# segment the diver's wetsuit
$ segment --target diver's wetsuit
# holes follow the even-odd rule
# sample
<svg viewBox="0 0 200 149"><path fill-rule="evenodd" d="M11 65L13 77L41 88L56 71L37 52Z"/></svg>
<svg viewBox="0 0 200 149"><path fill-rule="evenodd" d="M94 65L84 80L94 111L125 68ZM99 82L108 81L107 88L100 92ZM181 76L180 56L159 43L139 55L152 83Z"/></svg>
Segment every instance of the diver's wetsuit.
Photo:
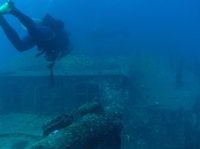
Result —
<svg viewBox="0 0 200 149"><path fill-rule="evenodd" d="M69 38L67 33L64 32L64 26L61 21L55 20L49 15L47 14L44 19L42 24L37 26L31 18L21 12L13 6L15 8L9 13L11 14L19 19L22 24L26 27L29 34L23 38L21 40L20 38L16 31L10 26L3 16L0 15L0 24L3 30L10 41L18 51L24 51L29 49L36 45L38 46L38 50L42 51L38 55L45 53L45 57L47 61L55 61L58 57L62 57L66 55L70 52L69 44L70 44Z"/></svg>
<svg viewBox="0 0 200 149"><path fill-rule="evenodd" d="M3 16L0 16L0 23L3 30L10 41L18 51L24 51L29 49L33 47L36 43L35 44L34 40L32 40L31 36L26 35L28 36L26 36L21 40L19 36L16 31L12 28L4 18Z"/></svg>

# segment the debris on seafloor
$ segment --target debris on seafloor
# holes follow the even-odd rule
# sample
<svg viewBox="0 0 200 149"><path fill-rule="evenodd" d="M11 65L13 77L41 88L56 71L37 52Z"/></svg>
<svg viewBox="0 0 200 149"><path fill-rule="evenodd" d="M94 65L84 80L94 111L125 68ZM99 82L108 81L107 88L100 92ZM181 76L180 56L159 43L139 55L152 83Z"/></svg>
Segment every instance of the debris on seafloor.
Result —
<svg viewBox="0 0 200 149"><path fill-rule="evenodd" d="M56 118L48 123L43 127L44 135L49 135L43 139L30 147L28 149L73 149L103 149L107 148L112 149L121 149L121 139L120 134L123 126L121 121L122 115L122 110L119 106L115 105L103 109L100 103L95 101L91 103L86 104L75 110L69 115L61 116ZM61 126L60 128L59 130L59 126ZM64 128L63 123L65 126ZM65 120L66 117L66 122Z"/></svg>

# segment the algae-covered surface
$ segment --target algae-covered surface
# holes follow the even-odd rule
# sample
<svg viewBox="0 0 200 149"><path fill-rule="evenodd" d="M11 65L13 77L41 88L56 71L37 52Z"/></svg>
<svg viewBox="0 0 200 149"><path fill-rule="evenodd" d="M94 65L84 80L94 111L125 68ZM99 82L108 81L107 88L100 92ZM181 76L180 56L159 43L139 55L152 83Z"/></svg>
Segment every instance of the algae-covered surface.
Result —
<svg viewBox="0 0 200 149"><path fill-rule="evenodd" d="M57 62L54 69L54 74L59 75L94 74L113 73L119 72L125 74L129 79L133 86L132 85L131 99L124 106L127 111L124 116L126 121L122 135L124 142L126 146L125 149L131 149L134 147L144 149L151 145L152 148L159 148L162 144L167 149L182 149L184 145L191 146L197 138L194 136L200 136L195 132L198 132L200 119L198 118L199 100L199 75L196 74L185 68L181 76L178 72L178 75L176 67L172 67L167 63L160 63L159 60L152 57L127 56L97 57L93 57L82 55L72 55L62 60ZM0 114L0 149L23 149L23 147L38 141L42 136L41 128L46 121L51 119L51 117L45 115L23 114L16 113L10 114ZM40 75L44 74L49 75L49 71L46 67L47 63L41 59L35 59L32 56L33 61L27 61L28 57L22 57L12 62L0 71L0 76L9 75L13 76L18 75ZM112 92L112 90L107 90L109 95L116 97L118 94ZM187 138L184 140L177 141L177 138ZM176 138L172 140L172 135ZM177 80L177 77L182 78ZM195 113L191 112L198 111ZM132 147L127 147L129 145ZM104 99L108 100L109 98Z"/></svg>
<svg viewBox="0 0 200 149"><path fill-rule="evenodd" d="M7 113L1 113L0 118L0 149L14 149L37 148L37 144L40 146L44 141L44 145L55 143L52 148L59 148L57 149L65 148L66 142L73 144L70 148L73 148L76 143L76 148L81 148L81 146L85 145L84 149L89 147L86 147L91 145L90 140L103 139L105 138L101 136L104 135L108 137L111 134L116 134L114 132L118 133L118 128L120 131L122 127L121 122L118 118L121 117L121 112L119 113L115 110L120 108L114 108L111 107L105 110L108 112L104 114L104 110L97 103L92 104L86 104L85 108L83 106L72 112L74 120L73 119L74 124L69 126L69 130L67 127L57 131L59 133L53 133L48 136L44 138L42 135L42 126L54 117L43 114L38 115L38 114ZM74 129L79 125L80 125L79 129ZM71 131L75 133L66 134ZM75 135L78 140L74 139ZM99 146L103 145L101 144L101 140ZM97 145L95 143L93 146ZM43 148L48 148L47 146ZM114 112L111 110L112 108ZM73 136L72 138L69 136ZM79 143L76 142L79 141Z"/></svg>
<svg viewBox="0 0 200 149"><path fill-rule="evenodd" d="M123 56L125 55L117 56L99 56L77 55L71 55L62 59L55 64L54 71L54 75L61 76L73 76L90 75L117 74L121 74L126 75L133 84L134 96L134 100L139 104L151 105L157 103L175 108L179 107L190 108L192 104L193 100L198 93L199 87L198 76L189 70L185 69L183 74L180 77L182 81L181 87L177 88L177 69L168 64L171 62L160 63L160 59L156 58L152 56L141 56L135 55ZM42 75L49 76L50 72L48 68L46 67L48 63L42 58L44 57L35 58L33 53L26 53L21 56L13 60L8 64L1 68L0 69L0 76L4 75L19 76L40 76Z"/></svg>

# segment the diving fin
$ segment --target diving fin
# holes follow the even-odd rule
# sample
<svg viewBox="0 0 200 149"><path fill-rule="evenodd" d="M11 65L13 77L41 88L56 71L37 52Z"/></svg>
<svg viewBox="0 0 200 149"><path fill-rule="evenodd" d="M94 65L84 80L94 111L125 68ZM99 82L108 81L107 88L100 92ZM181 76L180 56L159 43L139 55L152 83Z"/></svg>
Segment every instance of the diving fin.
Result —
<svg viewBox="0 0 200 149"><path fill-rule="evenodd" d="M0 15L6 14L11 13L9 12L13 9L12 8L10 4L11 3L13 3L9 0L1 6L0 7Z"/></svg>
<svg viewBox="0 0 200 149"><path fill-rule="evenodd" d="M14 12L19 12L19 10L14 6L14 2L12 0L8 0L7 2L3 4L0 8L0 15L7 14L11 13L11 11Z"/></svg>

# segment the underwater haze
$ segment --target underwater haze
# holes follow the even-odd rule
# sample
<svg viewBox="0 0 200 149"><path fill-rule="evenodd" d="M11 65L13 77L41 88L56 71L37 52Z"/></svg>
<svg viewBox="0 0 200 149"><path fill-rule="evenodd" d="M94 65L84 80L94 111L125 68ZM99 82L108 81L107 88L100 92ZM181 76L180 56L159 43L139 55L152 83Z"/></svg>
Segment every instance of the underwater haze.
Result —
<svg viewBox="0 0 200 149"><path fill-rule="evenodd" d="M199 14L200 2L196 0L188 1L190 0L160 0L162 1L154 0L95 0L85 0L87 1L75 0L72 1L68 0L39 0L35 1L31 0L22 1L18 0L14 0L18 8L28 15L34 18L41 18L48 12L52 15L65 21L67 30L70 32L76 47L76 52L81 52L93 54L128 54L136 52L142 52L150 54L158 54L158 56L165 56L171 54L186 57L188 54L192 56L199 55L200 43L199 45L200 25L199 19L200 13ZM2 42L5 43L3 51L4 59L11 57L17 53L7 41L1 30L0 38ZM18 27L19 32L23 32L13 18L9 20L13 25ZM6 1L0 0L1 4Z"/></svg>
<svg viewBox="0 0 200 149"><path fill-rule="evenodd" d="M22 135L22 140L18 140L13 143L13 149L24 148L41 138L41 132L40 127L47 121L54 116L63 112L70 112L76 107L98 98L106 105L112 103L118 103L124 110L124 115L123 120L124 128L121 135L122 141L122 149L200 149L200 52L200 0L13 0L17 8L24 13L33 18L42 18L48 13L55 18L62 20L74 46L74 50L64 58L57 62L50 74L50 79L54 84L52 87L49 82L49 70L46 66L48 62L44 61L44 57L34 57L38 52L36 47L23 52L18 52L9 41L0 26L0 50L1 54L0 65L0 149L8 149L4 145L7 140L13 140L12 135L16 133L19 135L25 133L26 135ZM19 20L12 16L5 14L5 18L21 37L28 34L23 28ZM0 5L4 4L6 0L0 0ZM27 136L29 140L23 140Z"/></svg>

